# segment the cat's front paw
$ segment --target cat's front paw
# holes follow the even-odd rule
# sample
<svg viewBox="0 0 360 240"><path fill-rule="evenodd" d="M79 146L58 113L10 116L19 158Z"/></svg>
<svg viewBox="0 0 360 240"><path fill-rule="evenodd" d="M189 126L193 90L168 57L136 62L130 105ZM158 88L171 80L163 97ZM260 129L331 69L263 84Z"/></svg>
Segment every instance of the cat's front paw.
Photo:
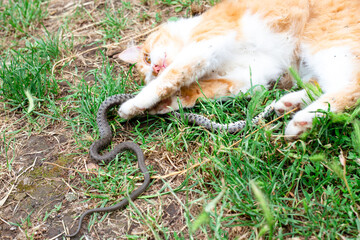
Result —
<svg viewBox="0 0 360 240"><path fill-rule="evenodd" d="M286 128L285 133L286 138L290 139L294 139L297 138L306 131L310 129L311 129L313 120L316 114L312 112L305 111L301 111L294 115L294 116L292 120L291 120Z"/></svg>
<svg viewBox="0 0 360 240"><path fill-rule="evenodd" d="M139 115L143 113L144 109L142 109L136 106L135 106L134 102L135 103L134 99L130 99L121 105L118 111L118 113L120 117L125 119L129 119L135 116Z"/></svg>

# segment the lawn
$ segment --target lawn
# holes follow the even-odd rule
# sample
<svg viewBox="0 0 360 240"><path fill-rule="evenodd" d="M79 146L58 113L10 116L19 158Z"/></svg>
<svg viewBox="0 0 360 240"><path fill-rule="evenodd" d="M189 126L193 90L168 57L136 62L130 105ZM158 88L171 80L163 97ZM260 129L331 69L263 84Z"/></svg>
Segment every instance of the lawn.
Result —
<svg viewBox="0 0 360 240"><path fill-rule="evenodd" d="M126 122L117 115L115 109L109 115L114 133L113 145L128 140L137 142L144 152L152 181L146 192L124 209L108 214L95 214L85 219L79 239L360 239L360 107L349 109L343 114L326 113L324 118L315 119L313 129L295 141L287 141L282 134L291 116L285 115L277 120L274 114L254 127L250 121L269 104L294 89L268 89L258 86L225 102L203 99L192 109L183 111L200 114L222 123L228 123L242 119L249 122L242 131L233 135L225 132L215 133L175 118L172 114L138 117ZM147 35L163 22L181 17L188 17L201 13L215 4L216 0L106 0L100 1L72 0L0 0L0 239L62 239L61 234L71 232L76 228L79 215L87 209L113 205L140 185L142 180L133 154L125 152L108 164L97 163L90 159L88 152L91 143L99 137L96 121L97 110L104 99L114 94L139 92L144 83L134 67L123 63L115 57L132 42L141 43Z"/></svg>

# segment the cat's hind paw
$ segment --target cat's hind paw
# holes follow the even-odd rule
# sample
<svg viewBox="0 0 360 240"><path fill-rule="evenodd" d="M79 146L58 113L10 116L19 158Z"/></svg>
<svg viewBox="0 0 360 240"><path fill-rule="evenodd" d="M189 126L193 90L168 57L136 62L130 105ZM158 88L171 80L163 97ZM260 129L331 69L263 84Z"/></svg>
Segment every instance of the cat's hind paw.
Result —
<svg viewBox="0 0 360 240"><path fill-rule="evenodd" d="M289 139L293 139L297 138L306 131L310 129L311 129L313 120L316 114L314 112L310 112L306 111L303 110L294 115L293 119L291 120L285 130L285 137Z"/></svg>
<svg viewBox="0 0 360 240"><path fill-rule="evenodd" d="M282 115L286 112L288 112L296 108L299 110L304 107L304 100L307 101L308 99L307 95L305 90L300 90L302 91L293 92L286 95L281 98L280 99L280 100L276 102L274 107L275 111L278 116Z"/></svg>
<svg viewBox="0 0 360 240"><path fill-rule="evenodd" d="M288 112L296 108L298 109L296 110L300 110L300 103L288 101L283 101L279 100L281 101L276 102L274 108L277 115L280 116L287 112Z"/></svg>

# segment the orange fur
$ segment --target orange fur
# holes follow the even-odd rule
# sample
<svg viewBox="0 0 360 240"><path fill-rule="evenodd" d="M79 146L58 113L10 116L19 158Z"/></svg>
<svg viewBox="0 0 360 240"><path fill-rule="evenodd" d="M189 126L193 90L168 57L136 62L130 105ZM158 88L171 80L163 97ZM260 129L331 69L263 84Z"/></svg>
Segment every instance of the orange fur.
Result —
<svg viewBox="0 0 360 240"><path fill-rule="evenodd" d="M325 105L330 102L332 111L341 111L354 105L360 96L360 0L224 0L204 13L201 17L190 20L180 20L177 25L173 23L164 24L160 29L149 36L142 46L137 65L138 69L145 74L147 83L152 82L138 96L122 107L119 114L126 118L139 114L144 109L154 108L162 111L169 106L175 108L177 96L185 107L192 107L198 98L204 95L209 98L228 96L250 88L250 78L247 72L250 68L253 74L251 80L255 80L255 84L267 84L285 73L292 63L295 69L303 70L305 79L316 78L325 93L311 107L296 114L287 132L297 135L310 125L317 109L326 109ZM278 112L286 111L293 106L302 105L301 92L287 97L277 105ZM149 53L152 53L152 63L146 60ZM150 98L149 104L143 103Z"/></svg>
<svg viewBox="0 0 360 240"><path fill-rule="evenodd" d="M204 97L212 99L219 97L226 96L230 96L231 94L230 90L233 85L232 82L225 79L210 79L192 83L191 85L182 87L177 95L172 97L168 97L163 100L153 108L153 112L159 112L170 111L170 107L177 105L178 96L183 108L188 108L193 107L196 103L198 99Z"/></svg>
<svg viewBox="0 0 360 240"><path fill-rule="evenodd" d="M358 99L360 99L360 72L359 72L354 82L349 86L340 86L339 92L328 94L323 95L319 100L325 104L329 104L336 109L337 112L339 112L352 107L357 103Z"/></svg>
<svg viewBox="0 0 360 240"><path fill-rule="evenodd" d="M274 31L281 32L290 32L296 35L301 34L304 28L309 16L308 9L309 11L309 4L308 0L256 0L254 1L249 1L249 9L251 9L252 13L256 13L259 14L269 21L270 26L272 27Z"/></svg>
<svg viewBox="0 0 360 240"><path fill-rule="evenodd" d="M208 39L218 35L222 35L226 34L230 31L235 29L239 29L239 20L246 10L246 6L238 1L224 1L203 14L203 18L202 22L205 24L199 24L194 30L191 36L195 41L200 41Z"/></svg>
<svg viewBox="0 0 360 240"><path fill-rule="evenodd" d="M182 103L187 107L191 107L195 105L197 99L201 97L205 97L211 99L222 96L230 96L230 89L233 85L232 82L225 79L208 79L198 82L200 83L192 83L191 85L181 88L180 93L180 98Z"/></svg>
<svg viewBox="0 0 360 240"><path fill-rule="evenodd" d="M192 37L195 41L200 41L211 38L218 35L223 35L232 30L239 29L240 20L242 15L248 10L252 12L260 15L267 19L274 30L280 32L291 30L295 34L300 34L303 30L306 22L309 16L307 9L309 9L309 4L307 0L263 0L241 1L236 1L228 0L222 2L203 15L203 20L204 24L200 24L193 32Z"/></svg>
<svg viewBox="0 0 360 240"><path fill-rule="evenodd" d="M313 51L316 52L323 49L335 46L341 46L345 44L349 44L353 46L353 50L358 56L360 52L360 0L311 0L310 17L302 37L302 40L311 43Z"/></svg>

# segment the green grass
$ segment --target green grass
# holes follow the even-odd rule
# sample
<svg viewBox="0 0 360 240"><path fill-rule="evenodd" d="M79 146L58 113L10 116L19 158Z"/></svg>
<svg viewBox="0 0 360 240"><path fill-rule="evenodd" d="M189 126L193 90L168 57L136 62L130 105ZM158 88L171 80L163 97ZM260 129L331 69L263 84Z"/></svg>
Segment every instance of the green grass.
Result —
<svg viewBox="0 0 360 240"><path fill-rule="evenodd" d="M339 119L349 120L349 118L327 114L325 118L316 120L313 129L301 139L294 142L286 142L281 136L284 130L283 119L273 128L265 128L251 134L258 126L248 126L238 134L234 135L223 133L211 133L198 126L190 126L184 121L166 116L147 116L131 121L132 126L131 135L134 140L142 145L143 150L152 148L155 144L174 154L190 151L192 157L188 161L189 166L200 162L207 158L211 160L190 174L181 189L163 189L164 193L176 195L178 191L197 194L200 199L192 199L183 205L189 230L197 216L189 213L192 206L202 202L210 201L222 191L222 180L228 189L223 197L224 201L212 211L208 211L209 223L201 226L199 231L208 234L209 239L225 239L229 237L224 227L247 226L254 230L250 238L256 239L262 234L268 238L277 238L284 239L292 236L317 237L323 239L335 239L341 236L348 237L357 237L360 229L359 220L356 214L359 204L360 175L358 150L353 148L359 144L359 134L354 132L354 124L358 124L357 117L349 122L339 121ZM265 103L277 98L284 94L281 90L267 90L263 88L259 91L246 93L225 103L205 100L189 111L209 116L223 123L244 119L249 120L263 110ZM102 99L113 94L110 89L118 89L117 93L125 91L123 87L128 88L124 80L127 76L116 76L118 86L114 87L114 79L107 69L112 69L108 64L102 74L95 74L98 84L92 89L82 88L82 97L79 119L91 119L91 125L88 130L96 128L94 116ZM251 182L255 182L263 196L267 199L266 203L273 216L271 228L262 207L257 206L260 200L251 189ZM158 222L152 224L152 232L160 233L168 239L173 238L175 234L171 234ZM146 215L137 215L144 223L155 220L157 212ZM340 149L347 160L345 177L339 162ZM110 182L100 176L92 181L103 184L99 191ZM177 238L182 239L189 234L191 239L196 239L196 233L177 233ZM128 168L133 172L136 167L134 161L126 167L121 164L122 168ZM119 130L118 123L113 122L113 128ZM252 94L250 101L245 96ZM104 203L109 201L108 193ZM241 139L239 144L230 146ZM342 115L351 116L350 112ZM83 122L82 126L90 124ZM119 197L115 196L112 201ZM90 93L97 96L92 97Z"/></svg>
<svg viewBox="0 0 360 240"><path fill-rule="evenodd" d="M62 42L59 36L59 33L52 34L47 32L43 38L34 38L26 42L24 47L13 50L9 50L0 57L0 94L8 105L13 109L26 109L30 103L31 98L36 104L35 108L37 108L51 100L58 94L58 82L52 74L52 68L55 61L61 56L63 51L66 51L69 47L66 43Z"/></svg>
<svg viewBox="0 0 360 240"><path fill-rule="evenodd" d="M112 9L108 7L105 10L105 18L102 23L102 27L104 35L104 39L107 40L111 39L112 41L116 41L120 40L123 36L121 36L121 30L123 30L127 28L129 24L129 20L125 15L127 11L131 10L132 6L130 1L129 3L118 9Z"/></svg>
<svg viewBox="0 0 360 240"><path fill-rule="evenodd" d="M84 146L88 147L89 144L88 140L83 142L83 132L89 132L93 135L92 140L98 137L94 135L97 131L96 114L99 106L107 97L121 93L125 93L125 89L129 89L129 77L131 77L131 72L126 73L122 72L116 73L114 69L116 67L110 63L104 58L103 65L100 69L97 69L87 72L86 75L90 75L94 77L95 84L90 86L82 77L80 84L71 86L75 94L68 96L68 100L75 104L74 110L77 114L76 118L72 115L67 119L68 123L74 131L76 139ZM115 129L117 124L114 121L111 126Z"/></svg>
<svg viewBox="0 0 360 240"><path fill-rule="evenodd" d="M179 12L189 7L193 1L194 0L162 0L158 1L155 1L159 4L160 3L166 5L176 5L175 9L175 12Z"/></svg>
<svg viewBox="0 0 360 240"><path fill-rule="evenodd" d="M120 135L140 144L147 155L157 151L165 151L183 164L182 169L201 163L201 165L187 172L182 183L176 186L171 184L171 178L164 179L162 188L156 193L141 196L137 201L144 201L150 207L143 209L134 203L130 203L128 216L142 224L147 231L142 234L127 235L128 239L139 239L150 236L155 239L196 239L200 234L208 239L224 239L235 238L238 234L230 233L232 229L242 227L250 239L287 239L293 237L328 239L358 239L360 230L359 208L360 200L360 133L359 106L341 114L325 113L325 117L314 120L313 128L296 141L289 142L282 138L286 124L292 118L288 116L264 128L250 125L251 119L259 113L273 100L287 93L282 90L269 90L261 87L256 91L251 90L225 102L204 99L192 109L183 111L201 114L222 123L229 123L243 118L249 123L242 131L234 135L226 133L212 133L198 126L189 125L186 120L176 118L171 115L147 116L136 118L126 123L113 112L109 114L112 128L116 134L116 141ZM60 31L36 37L27 34L26 45L7 49L0 56L0 100L7 114L19 114L18 122L23 125L18 129L1 131L2 150L6 156L6 167L0 170L10 172L15 159L13 155L16 136L24 131L30 136L43 131L46 127L64 123L72 131L78 151L67 153L87 158L87 150L93 140L99 138L96 123L96 113L101 103L106 97L120 93L135 93L141 89L129 71L124 71L106 57L103 49L95 53L99 60L96 68L83 70L72 61L57 69L54 77L52 70L55 62L70 55L74 47L71 41L63 39ZM125 153L98 171L99 175L82 175L82 183L74 188L99 206L109 205L120 200L135 188L135 181L141 181L133 154ZM9 5L0 4L3 30L6 34L27 32L33 25L25 23L40 23L46 12L43 6L47 4L36 1L10 1ZM123 9L108 12L98 26L103 42L123 37L117 29L128 27L123 12L134 6L125 4ZM162 198L169 196L183 212L184 225L178 232L162 221L165 211L161 206L166 204ZM188 8L193 1L162 1L158 4ZM71 72L79 76L77 80L63 79L66 67L72 67ZM58 84L63 81L68 84L72 92L60 96L61 90ZM21 19L14 27L6 17L12 14ZM24 228L31 228L30 214L22 224ZM155 166L150 166L151 175L156 175ZM95 215L91 219L89 226L98 221ZM346 165L341 165L340 160L346 158ZM272 115L267 121L276 118Z"/></svg>
<svg viewBox="0 0 360 240"><path fill-rule="evenodd" d="M8 35L12 32L25 34L43 20L43 18L47 16L46 6L47 2L40 0L9 0L8 4L4 4L3 1L0 1L0 9L2 9L0 12L0 30L6 32Z"/></svg>
<svg viewBox="0 0 360 240"><path fill-rule="evenodd" d="M49 77L48 72L51 66L48 61L43 61L39 56L37 51L26 49L25 52L17 50L9 53L3 58L1 62L0 77L2 81L0 93L8 101L7 103L15 108L24 108L27 104L27 98L25 91L27 90L40 102L51 95L57 94L58 90L57 84Z"/></svg>
<svg viewBox="0 0 360 240"><path fill-rule="evenodd" d="M185 11L185 15L188 16L189 16L189 11L191 7L192 4L200 6L202 5L209 4L212 6L221 0L155 0L155 4L160 4L168 6L173 6L174 8L174 12L177 13L182 12L180 11Z"/></svg>

